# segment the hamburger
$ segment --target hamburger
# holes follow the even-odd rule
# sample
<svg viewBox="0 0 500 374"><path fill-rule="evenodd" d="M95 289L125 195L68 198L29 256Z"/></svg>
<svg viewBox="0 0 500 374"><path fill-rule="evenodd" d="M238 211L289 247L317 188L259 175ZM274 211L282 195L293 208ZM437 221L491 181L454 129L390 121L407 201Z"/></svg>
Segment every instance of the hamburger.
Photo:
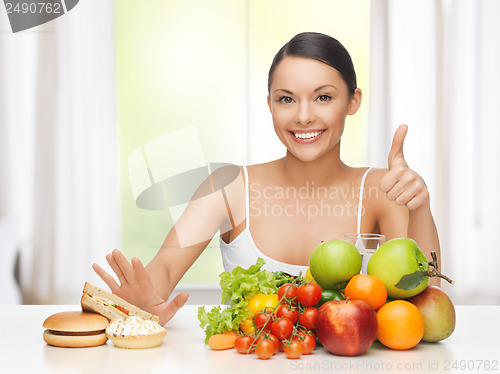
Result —
<svg viewBox="0 0 500 374"><path fill-rule="evenodd" d="M97 313L105 317L110 321L115 319L119 319L123 320L131 316L137 316L142 318L145 320L151 320L155 322L159 322L159 317L143 310L131 304L119 297L87 282L86 282L83 289L83 293L81 299L81 306L83 311L89 311Z"/></svg>
<svg viewBox="0 0 500 374"><path fill-rule="evenodd" d="M46 329L43 334L44 341L50 345L60 347L72 347L76 348L97 346L105 344L108 339L106 335L105 330L108 325L108 320L100 314L78 311L70 311L68 312L61 312L51 315L44 321L43 326Z"/></svg>

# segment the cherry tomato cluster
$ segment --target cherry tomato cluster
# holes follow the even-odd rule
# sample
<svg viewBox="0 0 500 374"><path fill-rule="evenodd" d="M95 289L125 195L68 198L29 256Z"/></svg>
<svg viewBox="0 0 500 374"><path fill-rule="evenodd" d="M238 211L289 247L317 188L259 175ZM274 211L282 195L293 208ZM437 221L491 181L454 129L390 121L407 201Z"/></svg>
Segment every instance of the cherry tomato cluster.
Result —
<svg viewBox="0 0 500 374"><path fill-rule="evenodd" d="M295 359L304 354L309 354L314 350L316 343L316 337L314 333L316 318L318 310L315 306L319 303L322 295L320 287L314 283L303 284L298 286L291 283L287 283L279 288L278 293L279 305L274 308L267 308L255 314L253 321L256 333L252 335L243 334L237 337L235 343L235 348L239 353L248 354L255 352L259 359L269 359L278 351L283 351L289 359Z"/></svg>

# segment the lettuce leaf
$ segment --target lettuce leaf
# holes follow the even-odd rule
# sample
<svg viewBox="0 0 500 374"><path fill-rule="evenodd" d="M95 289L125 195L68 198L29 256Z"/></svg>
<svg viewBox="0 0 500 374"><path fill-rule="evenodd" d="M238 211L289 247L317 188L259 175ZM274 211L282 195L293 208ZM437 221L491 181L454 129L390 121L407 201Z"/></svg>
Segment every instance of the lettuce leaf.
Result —
<svg viewBox="0 0 500 374"><path fill-rule="evenodd" d="M252 265L247 269L239 267L234 268L231 272L224 272L219 275L220 280L219 284L222 291L221 304L229 303L228 307L215 306L208 313L203 306L198 308L198 318L200 322L200 327L204 329L206 334L205 342L207 343L210 336L230 330L238 331L240 323L250 315L250 310L246 308L249 299L255 294L260 293L268 295L277 293L278 287L285 283L290 282L293 277L289 276L282 272L275 273L261 269L265 262L262 258L258 258L256 264Z"/></svg>
<svg viewBox="0 0 500 374"><path fill-rule="evenodd" d="M222 292L222 298L221 303L224 304L228 302L231 306L242 307L246 306L248 298L257 293L268 294L277 293L277 289L274 274L266 270L260 270L265 263L262 258L258 258L256 264L252 265L247 269L239 267L234 268L232 272L224 272L219 275L220 279L220 285Z"/></svg>
<svg viewBox="0 0 500 374"><path fill-rule="evenodd" d="M210 337L215 334L220 334L226 331L235 330L233 331L238 331L239 325L246 317L250 313L241 313L238 316L234 308L222 306L214 306L208 313L202 305L198 309L198 318L200 322L200 327L205 330L206 336L205 343L207 343Z"/></svg>

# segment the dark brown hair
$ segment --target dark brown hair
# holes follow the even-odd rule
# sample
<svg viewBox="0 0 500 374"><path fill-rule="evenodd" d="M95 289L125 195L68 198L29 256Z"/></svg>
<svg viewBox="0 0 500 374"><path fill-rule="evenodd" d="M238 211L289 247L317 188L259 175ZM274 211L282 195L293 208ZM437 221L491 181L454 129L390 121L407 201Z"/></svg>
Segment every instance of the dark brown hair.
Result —
<svg viewBox="0 0 500 374"><path fill-rule="evenodd" d="M351 57L343 45L337 40L327 35L313 32L303 32L295 36L278 51L274 58L269 71L268 78L268 92L269 92L273 75L276 68L285 56L289 56L307 58L316 60L326 64L337 70L347 85L349 93L352 95L357 87L356 79L356 75Z"/></svg>

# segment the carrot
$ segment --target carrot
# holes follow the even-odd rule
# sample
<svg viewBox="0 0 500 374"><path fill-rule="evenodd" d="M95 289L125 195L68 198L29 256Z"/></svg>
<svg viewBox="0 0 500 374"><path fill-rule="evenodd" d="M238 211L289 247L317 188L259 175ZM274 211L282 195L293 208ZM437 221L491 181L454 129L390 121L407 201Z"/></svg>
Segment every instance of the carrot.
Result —
<svg viewBox="0 0 500 374"><path fill-rule="evenodd" d="M209 338L208 344L212 350L223 350L227 349L234 348L234 344L238 334L234 333L236 332L232 333L227 332L225 333L213 335Z"/></svg>

